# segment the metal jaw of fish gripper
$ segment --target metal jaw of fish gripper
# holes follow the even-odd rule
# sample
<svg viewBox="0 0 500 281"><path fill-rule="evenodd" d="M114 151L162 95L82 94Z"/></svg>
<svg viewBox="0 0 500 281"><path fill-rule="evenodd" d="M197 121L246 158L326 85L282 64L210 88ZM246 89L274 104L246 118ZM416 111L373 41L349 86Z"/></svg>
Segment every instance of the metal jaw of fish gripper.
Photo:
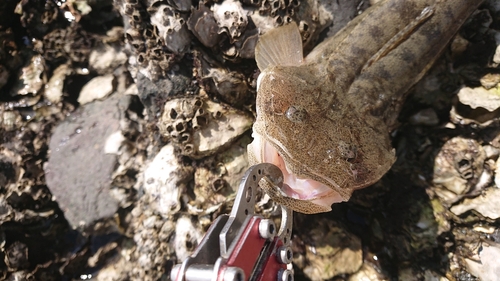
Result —
<svg viewBox="0 0 500 281"><path fill-rule="evenodd" d="M255 203L258 184L261 179L266 178L271 183L279 187L283 186L283 174L279 168L271 164L262 163L250 167L244 176L239 186L233 208L230 215L221 215L215 220L191 256L182 263L174 266L171 272L171 279L177 281L241 281L245 280L258 281L293 281L292 256L290 245L292 226L292 211L281 205L282 215L280 228L278 234L273 221L255 214Z"/></svg>

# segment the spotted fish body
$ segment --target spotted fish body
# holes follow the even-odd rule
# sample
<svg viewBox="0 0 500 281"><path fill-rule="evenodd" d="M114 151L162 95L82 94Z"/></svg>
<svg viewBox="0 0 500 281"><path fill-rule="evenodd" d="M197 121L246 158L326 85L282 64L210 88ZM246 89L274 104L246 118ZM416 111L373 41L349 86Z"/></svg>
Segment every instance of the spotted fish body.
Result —
<svg viewBox="0 0 500 281"><path fill-rule="evenodd" d="M275 201L303 213L316 213L330 211L332 203L347 201L354 190L368 186L379 180L390 168L395 160L395 154L390 142L389 133L395 126L396 119L409 88L417 82L431 66L470 14L478 7L482 0L385 0L378 3L353 20L339 33L323 42L304 58L302 52L301 38L296 24L290 24L270 31L261 37L256 47L256 60L261 73L258 80L258 88L256 104L257 118L253 128L254 141L248 147L250 163L269 162L278 165L285 174L285 185L278 190L262 180L261 185Z"/></svg>

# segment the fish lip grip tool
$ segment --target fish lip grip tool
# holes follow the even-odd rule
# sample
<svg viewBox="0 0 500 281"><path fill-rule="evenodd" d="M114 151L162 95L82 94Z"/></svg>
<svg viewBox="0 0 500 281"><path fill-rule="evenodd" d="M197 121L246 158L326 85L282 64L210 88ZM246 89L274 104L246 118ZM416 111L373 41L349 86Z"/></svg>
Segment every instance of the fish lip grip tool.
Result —
<svg viewBox="0 0 500 281"><path fill-rule="evenodd" d="M282 215L280 228L278 232L273 221L255 214L256 193L259 181L264 178L274 185L281 187L283 183L283 174L279 168L271 164L262 163L250 167L242 179L235 200L233 208L230 215L221 215L213 222L204 237L191 256L182 263L174 266L170 276L172 280L179 281L241 281L245 280L258 281L293 281L292 252L290 246L293 212L285 207L281 206Z"/></svg>

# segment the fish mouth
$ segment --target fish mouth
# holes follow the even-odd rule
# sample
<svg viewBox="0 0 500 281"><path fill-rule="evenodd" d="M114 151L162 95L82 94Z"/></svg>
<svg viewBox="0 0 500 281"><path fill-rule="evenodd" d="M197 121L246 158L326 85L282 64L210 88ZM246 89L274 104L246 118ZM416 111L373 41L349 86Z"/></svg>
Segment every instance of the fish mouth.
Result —
<svg viewBox="0 0 500 281"><path fill-rule="evenodd" d="M283 172L284 179L284 183L281 191L287 196L292 198L311 202L318 205L330 208L332 204L344 201L341 195L330 187L320 182L311 179L303 178L293 174L278 151L271 142L266 140L259 134L254 131L253 136L254 140L250 145L253 153L257 161L274 164Z"/></svg>

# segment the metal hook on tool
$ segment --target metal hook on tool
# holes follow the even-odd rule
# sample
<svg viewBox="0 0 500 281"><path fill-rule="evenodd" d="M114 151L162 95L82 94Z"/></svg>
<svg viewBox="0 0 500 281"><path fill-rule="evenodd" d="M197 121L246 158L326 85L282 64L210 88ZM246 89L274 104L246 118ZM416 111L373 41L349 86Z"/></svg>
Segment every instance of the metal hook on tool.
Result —
<svg viewBox="0 0 500 281"><path fill-rule="evenodd" d="M276 228L272 220L264 219L260 216L255 215L255 204L258 185L259 181L264 178L280 188L283 184L283 174L279 168L271 164L263 163L251 166L242 178L231 214L219 216L209 229L194 253L181 264L173 267L170 279L178 281L184 280L189 281L270 280L293 281L293 272L291 266L292 253L290 245L292 226L292 211L282 206L282 216L280 228L276 236Z"/></svg>

